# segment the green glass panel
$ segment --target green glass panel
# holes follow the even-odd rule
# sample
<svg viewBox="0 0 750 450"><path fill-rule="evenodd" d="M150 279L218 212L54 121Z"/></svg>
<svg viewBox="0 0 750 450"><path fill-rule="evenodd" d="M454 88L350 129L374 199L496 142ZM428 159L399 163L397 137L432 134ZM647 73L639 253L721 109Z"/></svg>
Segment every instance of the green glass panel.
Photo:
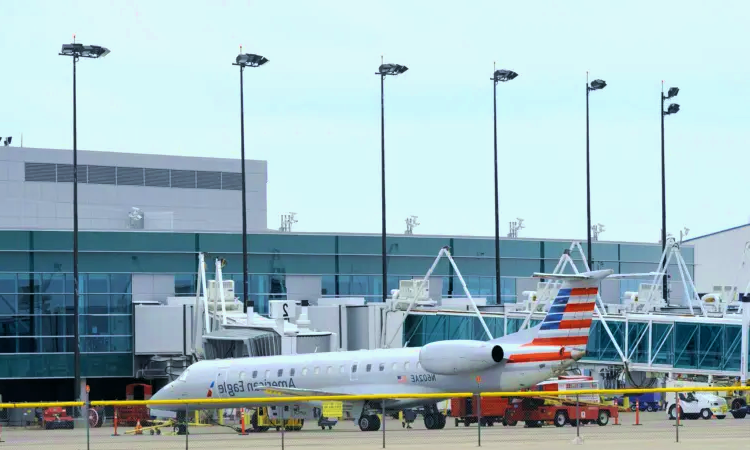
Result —
<svg viewBox="0 0 750 450"><path fill-rule="evenodd" d="M297 235L283 233L279 234L264 234L252 235L248 242L249 251L255 253L264 253L309 254L322 254L331 255L335 254L335 236L329 235ZM241 244L237 249L241 253ZM239 239L241 243L241 235Z"/></svg>
<svg viewBox="0 0 750 450"><path fill-rule="evenodd" d="M182 233L166 232L162 233L148 232L85 232L80 235L80 250L136 252L142 251L151 252L195 252L195 233Z"/></svg>
<svg viewBox="0 0 750 450"><path fill-rule="evenodd" d="M381 236L354 236L349 235L345 236L339 236L339 255L382 255ZM387 239L387 249L389 245Z"/></svg>
<svg viewBox="0 0 750 450"><path fill-rule="evenodd" d="M81 373L83 377L133 377L133 353L92 354L81 353Z"/></svg>
<svg viewBox="0 0 750 450"><path fill-rule="evenodd" d="M647 324L645 323L630 321L628 328L628 340L629 346L628 353L632 362L643 363L648 363L648 335L649 333Z"/></svg>
<svg viewBox="0 0 750 450"><path fill-rule="evenodd" d="M724 349L725 347L724 357L721 370L734 371L739 371L741 362L741 327L727 325L723 327L724 329Z"/></svg>
<svg viewBox="0 0 750 450"><path fill-rule="evenodd" d="M33 246L32 250L37 251L72 251L73 243L73 233L68 231L33 231ZM79 232L79 245L83 236L86 232Z"/></svg>
<svg viewBox="0 0 750 450"><path fill-rule="evenodd" d="M31 248L30 241L30 232L26 231L4 230L0 232L0 251L8 251L17 250L26 251Z"/></svg>
<svg viewBox="0 0 750 450"><path fill-rule="evenodd" d="M699 325L691 323L675 323L675 330L674 348L675 356L674 366L681 368L699 368Z"/></svg>
<svg viewBox="0 0 750 450"><path fill-rule="evenodd" d="M652 327L652 341L651 352L653 364L660 365L669 365L673 364L674 358L674 329L671 324L660 324L654 323Z"/></svg>
<svg viewBox="0 0 750 450"><path fill-rule="evenodd" d="M698 341L699 345L697 353L698 359L697 367L704 369L719 369L722 365L724 357L724 332L722 325L704 324L700 324L699 337Z"/></svg>
<svg viewBox="0 0 750 450"><path fill-rule="evenodd" d="M5 378L42 378L65 377L73 377L73 372L74 356L71 352L67 354L30 354L0 355L0 379Z"/></svg>
<svg viewBox="0 0 750 450"><path fill-rule="evenodd" d="M662 252L661 245L657 244L620 244L620 257L621 261L632 262L649 262L658 263L661 257Z"/></svg>
<svg viewBox="0 0 750 450"><path fill-rule="evenodd" d="M21 252L17 252L0 252L0 269L4 272L12 272L29 271L31 267L31 253Z"/></svg>
<svg viewBox="0 0 750 450"><path fill-rule="evenodd" d="M592 259L596 261L616 262L619 261L618 254L618 244L596 242L592 242ZM582 246L585 252L586 250L586 242L581 242Z"/></svg>

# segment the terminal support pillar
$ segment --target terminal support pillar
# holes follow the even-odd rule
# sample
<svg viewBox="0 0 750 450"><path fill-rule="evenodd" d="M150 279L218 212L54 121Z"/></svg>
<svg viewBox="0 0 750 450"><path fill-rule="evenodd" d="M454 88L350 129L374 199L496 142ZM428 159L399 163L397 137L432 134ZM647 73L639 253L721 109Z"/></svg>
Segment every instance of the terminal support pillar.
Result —
<svg viewBox="0 0 750 450"><path fill-rule="evenodd" d="M750 296L741 295L742 316L741 337L741 353L740 366L741 382L744 387L746 385L748 377L748 367L749 363L748 358L748 354L750 345L749 341L750 329Z"/></svg>

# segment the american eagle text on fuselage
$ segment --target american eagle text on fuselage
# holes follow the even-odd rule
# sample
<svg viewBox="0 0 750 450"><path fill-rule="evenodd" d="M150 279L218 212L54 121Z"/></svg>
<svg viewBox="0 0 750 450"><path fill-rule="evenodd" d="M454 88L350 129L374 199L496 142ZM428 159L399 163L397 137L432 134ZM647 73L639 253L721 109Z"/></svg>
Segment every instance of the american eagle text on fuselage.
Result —
<svg viewBox="0 0 750 450"><path fill-rule="evenodd" d="M246 392L261 391L269 387L283 387L296 388L293 377L290 377L288 381L284 380L276 381L270 381L240 382L242 381L233 383L228 382L217 383L217 389L219 394L226 394L230 396L234 396L238 393Z"/></svg>

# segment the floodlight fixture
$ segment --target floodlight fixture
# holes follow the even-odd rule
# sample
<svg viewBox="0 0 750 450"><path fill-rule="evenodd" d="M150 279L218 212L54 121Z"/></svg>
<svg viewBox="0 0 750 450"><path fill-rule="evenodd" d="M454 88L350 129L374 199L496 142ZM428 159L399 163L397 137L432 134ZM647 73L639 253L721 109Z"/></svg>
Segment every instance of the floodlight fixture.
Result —
<svg viewBox="0 0 750 450"><path fill-rule="evenodd" d="M403 73L407 71L408 67L402 65L396 64L381 64L376 74L384 76L387 75L398 75Z"/></svg>
<svg viewBox="0 0 750 450"><path fill-rule="evenodd" d="M91 58L100 58L105 56L110 53L110 50L104 47L93 45L85 45L78 43L74 43L72 44L63 44L61 51L58 55L67 56L72 56L76 58L80 57Z"/></svg>
<svg viewBox="0 0 750 450"><path fill-rule="evenodd" d="M679 89L680 88L675 87L673 87L669 89L667 94L666 99L670 99L678 95Z"/></svg>
<svg viewBox="0 0 750 450"><path fill-rule="evenodd" d="M595 79L597 80L593 80L590 84L589 90L599 90L605 88L607 85L605 81L600 79Z"/></svg>
<svg viewBox="0 0 750 450"><path fill-rule="evenodd" d="M667 110L667 111L664 112L665 115L668 115L677 113L680 109L680 105L675 103L676 104L670 104Z"/></svg>
<svg viewBox="0 0 750 450"><path fill-rule="evenodd" d="M492 80L496 82L504 82L512 80L518 76L516 72L509 70L503 69L499 69L494 72Z"/></svg>
<svg viewBox="0 0 750 450"><path fill-rule="evenodd" d="M236 58L236 62L232 65L236 65L244 67L258 67L265 64L270 60L260 55L252 54L239 54Z"/></svg>

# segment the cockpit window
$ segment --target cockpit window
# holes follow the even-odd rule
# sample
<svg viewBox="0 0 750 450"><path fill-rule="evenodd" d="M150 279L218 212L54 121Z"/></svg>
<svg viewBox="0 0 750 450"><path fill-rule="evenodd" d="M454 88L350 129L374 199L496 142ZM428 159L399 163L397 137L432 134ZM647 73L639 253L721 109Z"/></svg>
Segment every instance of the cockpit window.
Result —
<svg viewBox="0 0 750 450"><path fill-rule="evenodd" d="M185 382L189 372L189 368L188 368L179 376L178 381L183 382Z"/></svg>

